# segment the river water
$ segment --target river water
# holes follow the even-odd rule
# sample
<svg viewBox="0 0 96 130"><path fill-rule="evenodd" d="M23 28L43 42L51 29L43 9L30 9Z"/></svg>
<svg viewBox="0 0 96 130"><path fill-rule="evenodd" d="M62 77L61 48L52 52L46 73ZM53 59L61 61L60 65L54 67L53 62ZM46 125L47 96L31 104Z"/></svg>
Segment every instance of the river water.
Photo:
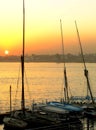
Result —
<svg viewBox="0 0 96 130"><path fill-rule="evenodd" d="M32 63L28 62L30 63L25 63L25 92L26 106L28 107L32 106L30 105L33 101L36 102L43 102L53 100L57 100L64 97L64 90L63 92L64 84L64 72L63 74L64 68L64 64L62 63ZM12 109L15 109L20 107L21 95L21 64L17 62L16 63L6 62L2 63L0 63L0 113L7 111L9 111L10 105L10 87L11 85L12 95ZM84 76L84 65L81 63L66 63L67 77L68 78L69 94L71 96L86 96L87 90L87 86L86 79ZM89 75L90 83L93 95L94 97L96 94L96 64L94 63L87 63L86 65L89 72ZM0 130L1 130L2 126L0 126Z"/></svg>

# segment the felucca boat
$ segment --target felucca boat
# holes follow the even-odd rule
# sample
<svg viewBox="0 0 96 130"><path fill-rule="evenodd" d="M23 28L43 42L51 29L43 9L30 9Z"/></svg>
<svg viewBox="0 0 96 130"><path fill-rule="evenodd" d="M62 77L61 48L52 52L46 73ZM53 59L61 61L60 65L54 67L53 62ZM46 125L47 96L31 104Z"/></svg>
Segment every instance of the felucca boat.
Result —
<svg viewBox="0 0 96 130"><path fill-rule="evenodd" d="M95 117L96 119L96 106L95 99L94 99L90 84L89 79L89 74L85 61L84 57L83 50L80 37L77 25L76 20L75 23L77 34L80 47L81 53L82 58L84 66L84 75L86 79L87 83L87 95L84 97L81 96L81 97L76 96L78 97L71 97L71 100L72 98L75 102L75 98L77 100L79 100L81 101L82 102L77 104L79 105L86 110L84 112L85 116L94 118ZM84 100L88 101L83 103Z"/></svg>
<svg viewBox="0 0 96 130"><path fill-rule="evenodd" d="M28 126L28 121L31 117L32 119L31 113L27 112L25 108L25 104L24 89L24 54L25 40L25 9L24 0L23 1L23 46L22 50L21 63L22 69L21 67L22 71L22 91L21 106L21 110L14 111L14 113L12 113L10 117L4 117L3 121L4 123L4 128L19 128L17 129L21 128L20 129L26 128L27 124Z"/></svg>
<svg viewBox="0 0 96 130"><path fill-rule="evenodd" d="M42 113L46 113L50 115L50 117L54 115L55 112L55 115L54 117L55 119L57 114L59 118L58 117L58 121L61 121L64 125L65 121L67 125L68 123L70 127L71 130L71 128L70 124L73 122L74 122L75 126L74 125L74 130L75 130L76 126L78 125L78 130L80 127L80 130L82 129L82 124L78 117L81 117L81 112L82 114L83 110L82 108L69 103L68 89L68 85L66 71L65 61L64 54L64 50L63 37L63 33L61 19L60 21L61 33L63 53L64 67L64 72L65 88L64 87L65 102L63 99L63 102L58 102L54 101L48 102L45 104L41 104L39 105L37 104L38 109L41 110ZM77 123L78 120L79 124L79 126ZM63 127L62 128L63 130Z"/></svg>
<svg viewBox="0 0 96 130"><path fill-rule="evenodd" d="M65 56L64 43L63 35L62 22L60 18L60 28L61 32L62 46L62 50L64 65L64 81L65 85L64 90L64 94L65 100L61 103L60 104L56 103L54 104L57 105L59 107L63 107L64 109L69 111L71 116L72 113L72 116L73 114L75 119L77 115L81 115L83 111L84 110L80 107L74 105L70 103L69 95L68 90L69 89L68 84L67 73L66 69Z"/></svg>
<svg viewBox="0 0 96 130"><path fill-rule="evenodd" d="M25 46L25 4L24 0L23 1L23 46L22 50L21 63L21 68L22 72L21 70L22 78L22 90L21 105L21 110L12 111L14 112L10 115L12 116L4 117L3 121L4 123L4 128L7 129L18 129L33 128L38 128L42 126L51 125L51 123L55 122L56 121L52 121L46 118L47 119L43 118L45 117L39 116L38 112L31 111L31 109L29 112L29 110L25 108L25 97L24 93L25 95L24 90L24 62Z"/></svg>

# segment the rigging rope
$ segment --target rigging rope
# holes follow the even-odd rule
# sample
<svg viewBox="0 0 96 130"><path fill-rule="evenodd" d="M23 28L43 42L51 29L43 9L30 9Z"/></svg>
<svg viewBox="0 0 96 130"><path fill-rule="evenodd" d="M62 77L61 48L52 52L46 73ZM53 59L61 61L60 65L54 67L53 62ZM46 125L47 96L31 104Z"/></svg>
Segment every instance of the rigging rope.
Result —
<svg viewBox="0 0 96 130"><path fill-rule="evenodd" d="M29 90L29 86L28 79L26 75L26 69L25 71L25 75L26 83L28 87L27 86L28 89L29 97L30 103L31 101L31 94Z"/></svg>
<svg viewBox="0 0 96 130"><path fill-rule="evenodd" d="M20 77L20 69L21 67L19 65L19 69L17 82L17 87L15 95L15 100L14 105L14 109L15 111L16 101L18 90L19 83Z"/></svg>

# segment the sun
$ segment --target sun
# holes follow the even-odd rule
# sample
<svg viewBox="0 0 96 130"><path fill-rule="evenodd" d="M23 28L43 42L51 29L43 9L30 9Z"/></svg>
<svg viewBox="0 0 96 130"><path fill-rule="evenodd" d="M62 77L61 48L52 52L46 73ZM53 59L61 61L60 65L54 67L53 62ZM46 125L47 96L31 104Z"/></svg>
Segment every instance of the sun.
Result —
<svg viewBox="0 0 96 130"><path fill-rule="evenodd" d="M7 50L5 50L5 55L8 55L9 53L9 51Z"/></svg>

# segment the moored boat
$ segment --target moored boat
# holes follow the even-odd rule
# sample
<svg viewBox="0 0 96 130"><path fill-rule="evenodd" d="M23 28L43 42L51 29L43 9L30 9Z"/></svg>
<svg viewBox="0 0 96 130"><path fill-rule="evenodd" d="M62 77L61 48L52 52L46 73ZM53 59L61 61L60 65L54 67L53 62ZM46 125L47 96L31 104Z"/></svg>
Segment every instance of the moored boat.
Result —
<svg viewBox="0 0 96 130"><path fill-rule="evenodd" d="M31 110L27 110L25 106L25 100L24 83L25 79L24 81L24 61L25 57L24 59L25 51L25 4L24 0L23 1L23 40L22 38L23 42L22 47L21 64L21 68L22 80L22 84L21 99L21 108L20 110L16 110L12 112L10 116L7 117L6 115L3 120L4 124L4 128L6 129L11 128L9 129L14 128L14 129L16 128L20 129L23 128L21 129L30 128L38 128L42 126L45 126L51 124L51 121L50 120L46 120L42 117L38 116L38 112L34 112Z"/></svg>
<svg viewBox="0 0 96 130"><path fill-rule="evenodd" d="M11 117L10 119L10 117L6 117L5 119L4 117L4 121L3 119L5 126L5 128L9 129L13 129L11 128L16 129L22 129L26 128L28 124L24 121L22 120L16 119Z"/></svg>
<svg viewBox="0 0 96 130"><path fill-rule="evenodd" d="M83 50L80 37L77 25L76 20L75 23L77 34L80 47L81 53L82 58L84 66L84 75L86 79L87 85L87 94L86 98L88 102L91 97L91 104L93 108L93 111L91 108L90 110L88 104L86 104L86 108L84 112L84 113L88 118L88 116L92 117L96 116L96 106L95 102L91 88L90 82L89 79L89 74L85 61L84 57ZM90 93L90 97L89 95Z"/></svg>

